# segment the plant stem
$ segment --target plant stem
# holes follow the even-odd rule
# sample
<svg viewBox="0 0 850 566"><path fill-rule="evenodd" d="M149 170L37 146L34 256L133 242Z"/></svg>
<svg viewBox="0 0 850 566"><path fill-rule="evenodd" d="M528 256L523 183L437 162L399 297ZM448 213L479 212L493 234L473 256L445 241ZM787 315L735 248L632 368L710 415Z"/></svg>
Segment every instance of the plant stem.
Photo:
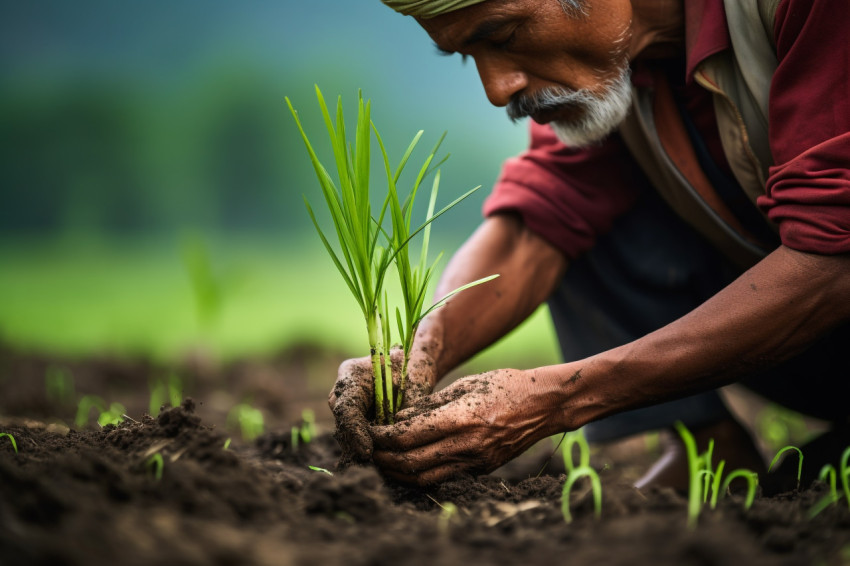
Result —
<svg viewBox="0 0 850 566"><path fill-rule="evenodd" d="M674 426L680 435L685 446L688 459L689 475L688 522L688 527L692 529L696 528L702 505L701 491L702 487L699 474L700 468L703 462L697 454L697 449L695 440L689 430L678 420Z"/></svg>
<svg viewBox="0 0 850 566"><path fill-rule="evenodd" d="M396 408L400 410L403 399L404 392L407 384L408 372L408 367L410 356L410 347L405 347L403 354L403 359L401 371L400 386L396 398Z"/></svg>
<svg viewBox="0 0 850 566"><path fill-rule="evenodd" d="M382 347L381 343L377 308L367 320L367 328L370 345L370 349L374 380L375 405L376 415L376 421L380 424L384 423L385 419L384 408L384 391L383 376L381 354Z"/></svg>

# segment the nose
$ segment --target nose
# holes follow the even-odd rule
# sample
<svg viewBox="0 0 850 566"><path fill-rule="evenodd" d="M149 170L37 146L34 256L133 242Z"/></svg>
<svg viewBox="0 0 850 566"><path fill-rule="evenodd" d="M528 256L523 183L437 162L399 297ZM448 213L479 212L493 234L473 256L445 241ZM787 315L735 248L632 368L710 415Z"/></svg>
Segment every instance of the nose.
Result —
<svg viewBox="0 0 850 566"><path fill-rule="evenodd" d="M525 73L502 58L482 56L475 58L476 66L487 97L491 104L497 107L504 107L509 103L513 95L528 87L528 78Z"/></svg>

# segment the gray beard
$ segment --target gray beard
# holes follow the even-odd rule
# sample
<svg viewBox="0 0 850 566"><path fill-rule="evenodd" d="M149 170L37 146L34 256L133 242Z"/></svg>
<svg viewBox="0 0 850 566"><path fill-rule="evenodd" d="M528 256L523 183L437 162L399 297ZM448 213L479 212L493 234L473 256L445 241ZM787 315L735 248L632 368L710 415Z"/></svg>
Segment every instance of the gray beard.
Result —
<svg viewBox="0 0 850 566"><path fill-rule="evenodd" d="M586 89L574 91L559 87L547 87L531 97L511 101L507 108L509 117L514 121L520 118L544 109L554 109L565 106L578 107L580 116L576 119L569 121L552 121L550 125L560 141L567 146L579 148L586 147L600 142L619 126L628 115L632 101L632 91L630 79L630 67L626 63L617 77L605 83L605 92L601 95L596 95Z"/></svg>

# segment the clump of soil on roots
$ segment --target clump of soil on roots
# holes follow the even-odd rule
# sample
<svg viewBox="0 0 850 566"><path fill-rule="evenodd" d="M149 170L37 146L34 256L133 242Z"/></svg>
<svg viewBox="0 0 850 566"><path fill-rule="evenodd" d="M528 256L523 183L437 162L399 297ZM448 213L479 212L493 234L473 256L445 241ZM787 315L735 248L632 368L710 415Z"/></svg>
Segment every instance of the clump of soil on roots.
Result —
<svg viewBox="0 0 850 566"><path fill-rule="evenodd" d="M541 465L551 451L550 446L488 476L465 476L424 490L387 482L373 467L355 465L341 472L335 468L341 449L330 434L322 434L310 443L293 448L290 427L281 426L252 443L223 447L229 434L205 423L197 411L200 401L186 399L181 406L164 411L157 417L137 415L117 426L84 431L7 416L0 421L0 431L14 435L19 451L16 455L7 439L0 439L0 563L5 565L174 564L288 564L403 565L466 564L692 564L705 565L842 564L850 547L850 512L844 502L831 506L810 521L807 510L826 493L824 484L771 497L758 497L750 511L743 511L740 497L727 497L713 511L705 509L696 530L686 528L686 499L668 489L639 493L630 486L635 462L614 458L603 449L594 454L593 465L599 469L603 487L602 520L595 519L588 485L582 485L572 496L573 523L565 523L560 510L564 476L551 466L538 476ZM156 453L164 462L160 480L146 463ZM11 385L0 379L0 396ZM326 468L332 475L308 467Z"/></svg>

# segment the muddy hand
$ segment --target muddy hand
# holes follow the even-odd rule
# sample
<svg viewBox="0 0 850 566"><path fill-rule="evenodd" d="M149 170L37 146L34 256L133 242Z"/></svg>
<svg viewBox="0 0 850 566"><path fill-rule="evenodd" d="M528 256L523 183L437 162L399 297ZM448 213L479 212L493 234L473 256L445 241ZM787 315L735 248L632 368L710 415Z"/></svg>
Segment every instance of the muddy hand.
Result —
<svg viewBox="0 0 850 566"><path fill-rule="evenodd" d="M551 380L538 378L535 370L517 370L507 369L464 378L436 393L423 398L416 405L396 414L396 424L371 429L375 445L373 460L389 476L405 482L425 485L442 481L462 472L487 473L520 454L540 439L559 431L557 414L563 395Z"/></svg>
<svg viewBox="0 0 850 566"><path fill-rule="evenodd" d="M345 360L340 366L336 383L329 395L328 403L335 417L338 438L344 450L348 450L356 461L369 461L372 455L372 440L369 429L370 419L374 417L374 390L373 369L370 357ZM422 353L412 356L409 367L405 398L403 407L431 392L433 381L433 363ZM395 388L399 386L403 354L398 348L391 351L393 377Z"/></svg>
<svg viewBox="0 0 850 566"><path fill-rule="evenodd" d="M337 380L329 395L328 402L336 422L338 439L344 450L352 452L351 456L358 461L367 461L371 459L373 446L369 431L368 416L374 404L374 386L372 366L370 358L347 359L339 367Z"/></svg>

